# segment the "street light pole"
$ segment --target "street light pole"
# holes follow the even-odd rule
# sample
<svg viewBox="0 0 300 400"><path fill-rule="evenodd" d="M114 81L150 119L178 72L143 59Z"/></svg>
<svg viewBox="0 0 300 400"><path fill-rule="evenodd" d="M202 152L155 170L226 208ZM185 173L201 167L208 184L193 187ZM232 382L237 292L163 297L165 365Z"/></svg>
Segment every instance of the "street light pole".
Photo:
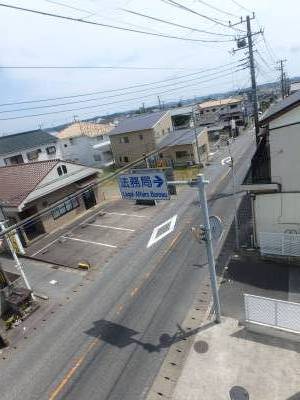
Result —
<svg viewBox="0 0 300 400"><path fill-rule="evenodd" d="M204 174L198 174L198 186L200 201L201 209L202 207L205 228L206 238L206 243L208 263L209 268L210 272L210 278L212 291L213 295L215 316L216 316L216 322L221 323L221 312L219 296L218 292L215 262L212 240L211 228L210 225L209 216L205 186L209 182L204 179Z"/></svg>

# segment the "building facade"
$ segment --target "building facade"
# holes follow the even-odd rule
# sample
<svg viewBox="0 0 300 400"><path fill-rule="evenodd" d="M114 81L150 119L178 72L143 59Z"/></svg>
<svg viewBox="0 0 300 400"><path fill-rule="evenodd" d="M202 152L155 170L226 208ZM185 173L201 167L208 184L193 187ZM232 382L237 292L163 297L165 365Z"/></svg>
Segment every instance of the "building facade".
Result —
<svg viewBox="0 0 300 400"><path fill-rule="evenodd" d="M53 160L9 166L5 167L0 167L0 202L2 214L4 219L9 221L9 225L14 224L32 216L46 208L54 206L49 212L29 223L23 225L18 231L19 237L23 245L26 246L36 239L61 227L70 222L90 208L94 206L101 200L99 192L92 185L95 181L98 175L99 170L81 165L57 160Z"/></svg>
<svg viewBox="0 0 300 400"><path fill-rule="evenodd" d="M62 157L61 149L60 145L55 137L41 130L35 130L11 135L4 136L0 137L0 166L8 166L39 161L43 161L57 159Z"/></svg>
<svg viewBox="0 0 300 400"><path fill-rule="evenodd" d="M169 134L172 130L172 122L170 114L167 112L156 112L158 113L147 114L140 116L126 119L121 121L119 125L109 133L111 142L112 150L116 166L121 167L142 157L146 154L158 148L158 145L165 135Z"/></svg>
<svg viewBox="0 0 300 400"><path fill-rule="evenodd" d="M87 122L76 122L58 133L57 136L59 138L61 151L63 160L79 163L88 166L100 168L107 167L113 164L113 159L110 142L108 134L113 128L115 126L108 124L102 124Z"/></svg>
<svg viewBox="0 0 300 400"><path fill-rule="evenodd" d="M298 150L300 143L299 129L300 119L300 91L274 104L263 116L260 122L262 129L260 141L252 161L251 167L243 185L244 189L252 193L254 220L254 235L257 245L261 247L266 237L272 237L268 234L279 234L283 235L280 240L284 240L284 235L291 233L300 234L300 158Z"/></svg>

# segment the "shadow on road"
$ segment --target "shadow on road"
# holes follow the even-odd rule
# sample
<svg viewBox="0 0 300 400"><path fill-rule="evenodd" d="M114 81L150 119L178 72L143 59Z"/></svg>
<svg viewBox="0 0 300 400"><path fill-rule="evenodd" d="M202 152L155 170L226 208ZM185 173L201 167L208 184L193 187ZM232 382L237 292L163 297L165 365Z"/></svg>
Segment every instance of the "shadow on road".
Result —
<svg viewBox="0 0 300 400"><path fill-rule="evenodd" d="M300 392L297 393L285 400L300 400Z"/></svg>
<svg viewBox="0 0 300 400"><path fill-rule="evenodd" d="M215 325L215 323L211 322L205 325L192 330L183 330L178 323L177 325L178 329L174 335L172 336L166 333L161 335L159 338L159 343L155 344L144 342L133 337L140 333L134 330L107 320L94 321L94 325L92 328L85 332L87 335L95 337L113 346L123 348L132 344L138 345L150 353L153 352L160 352L160 349L167 348L176 343L186 339L194 335Z"/></svg>

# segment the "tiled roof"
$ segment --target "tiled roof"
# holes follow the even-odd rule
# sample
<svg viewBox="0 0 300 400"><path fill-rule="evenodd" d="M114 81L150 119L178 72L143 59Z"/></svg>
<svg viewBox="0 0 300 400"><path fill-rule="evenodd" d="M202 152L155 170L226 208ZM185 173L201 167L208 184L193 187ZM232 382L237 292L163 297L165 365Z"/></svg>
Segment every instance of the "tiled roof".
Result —
<svg viewBox="0 0 300 400"><path fill-rule="evenodd" d="M0 204L12 207L16 207L20 205L25 198L29 195L44 178L59 162L59 160L52 160L50 161L40 161L32 163L21 164L9 166L0 167Z"/></svg>
<svg viewBox="0 0 300 400"><path fill-rule="evenodd" d="M170 133L161 140L159 144L159 148L166 147L166 146L170 147L176 145L185 145L195 143L195 134L194 129L182 129L180 130L174 131ZM197 137L204 130L201 128L197 130Z"/></svg>
<svg viewBox="0 0 300 400"><path fill-rule="evenodd" d="M278 115L295 107L300 104L300 91L298 91L293 94L273 104L263 115L260 120L260 124L262 125L277 117Z"/></svg>
<svg viewBox="0 0 300 400"><path fill-rule="evenodd" d="M143 115L121 120L119 125L110 132L109 136L126 133L134 132L153 128L158 121L168 112L164 111L162 112L157 112L149 114L145 114Z"/></svg>
<svg viewBox="0 0 300 400"><path fill-rule="evenodd" d="M243 100L240 98L225 98L227 99L212 100L208 101L198 104L198 108L201 109L212 107L223 106L227 105L234 104L241 102Z"/></svg>
<svg viewBox="0 0 300 400"><path fill-rule="evenodd" d="M77 122L67 127L58 133L57 136L58 138L63 139L72 138L82 136L94 137L109 133L114 127L113 125L107 124L102 124L86 122Z"/></svg>
<svg viewBox="0 0 300 400"><path fill-rule="evenodd" d="M56 142L57 140L56 138L48 133L41 130L35 130L33 131L24 132L0 137L0 153L2 155L35 147Z"/></svg>

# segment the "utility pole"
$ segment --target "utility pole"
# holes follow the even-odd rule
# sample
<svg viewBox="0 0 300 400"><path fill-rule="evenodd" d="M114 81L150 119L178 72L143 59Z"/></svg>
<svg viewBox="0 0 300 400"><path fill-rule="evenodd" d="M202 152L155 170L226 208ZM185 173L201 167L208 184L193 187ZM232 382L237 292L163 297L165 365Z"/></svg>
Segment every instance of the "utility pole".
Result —
<svg viewBox="0 0 300 400"><path fill-rule="evenodd" d="M28 289L31 291L31 296L33 300L37 300L36 299L32 291L31 287L23 269L23 267L18 257L14 248L8 235L7 233L5 236L6 242L11 252L15 262L16 262L16 267L19 272L20 270L20 273L24 281L27 288ZM5 230L5 223L2 221L0 221L0 225L1 231Z"/></svg>
<svg viewBox="0 0 300 400"><path fill-rule="evenodd" d="M237 38L237 49L234 49L233 52L244 49L248 46L248 51L249 63L251 79L251 97L253 108L254 120L255 128L256 144L260 143L259 142L259 127L258 108L257 89L256 78L254 57L253 44L253 39L252 41L253 36L264 32L262 30L253 33L251 29L251 20L255 19L255 15L254 12L251 18L248 14L245 20L241 17L240 23L233 24L229 23L230 27L241 24L246 23L247 31L247 35L243 36Z"/></svg>
<svg viewBox="0 0 300 400"><path fill-rule="evenodd" d="M205 186L209 182L204 179L204 174L198 174L198 187L200 202L204 220L205 232L205 239L207 251L208 264L210 272L211 287L212 289L214 304L214 309L216 318L216 322L221 323L221 312L219 296L218 291L216 274L214 252L213 250L212 237L209 216Z"/></svg>
<svg viewBox="0 0 300 400"><path fill-rule="evenodd" d="M161 103L160 96L157 96L158 100L159 108L161 111Z"/></svg>
<svg viewBox="0 0 300 400"><path fill-rule="evenodd" d="M195 111L193 106L192 111L193 128L194 130L195 142L197 150L198 159L199 167L199 172L201 168L200 166L201 158L201 157L199 145L198 140L197 129L196 124Z"/></svg>
<svg viewBox="0 0 300 400"><path fill-rule="evenodd" d="M280 71L281 90L282 99L284 99L286 94L286 79L284 69L284 63L288 60L284 59L282 59L277 62L277 64L280 66L276 69Z"/></svg>

